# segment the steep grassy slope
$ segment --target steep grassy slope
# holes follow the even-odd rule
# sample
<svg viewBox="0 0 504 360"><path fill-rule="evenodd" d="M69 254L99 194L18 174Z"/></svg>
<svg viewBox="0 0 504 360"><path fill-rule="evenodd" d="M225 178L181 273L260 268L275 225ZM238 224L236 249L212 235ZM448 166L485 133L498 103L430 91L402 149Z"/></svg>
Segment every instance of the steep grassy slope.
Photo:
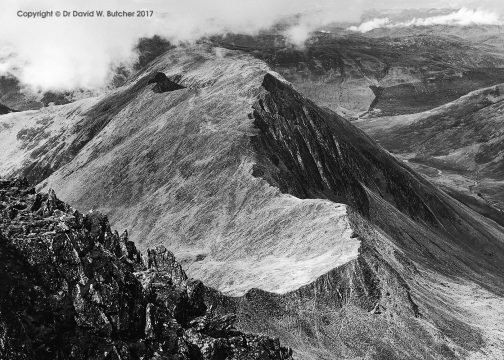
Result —
<svg viewBox="0 0 504 360"><path fill-rule="evenodd" d="M502 356L504 348L500 339L503 297L504 229L456 201L391 156L342 117L307 100L263 62L243 53L200 46L175 49L160 57L122 87L102 97L34 112L3 115L0 119L1 139L0 174L29 174L45 188L54 187L66 202L107 212L114 226L130 229L131 238L141 246L163 244L175 251L189 274L235 298L221 296L208 289L207 294L216 311L237 310L241 328L277 335L303 359L356 358L466 358L489 355ZM148 84L159 71L185 88L166 92L153 91L157 84Z"/></svg>
<svg viewBox="0 0 504 360"><path fill-rule="evenodd" d="M208 294L210 298L225 309L233 309L243 314L241 320L244 327L279 334L308 358L332 358L335 353L343 357L372 356L385 359L420 358L464 358L488 341L501 348L498 326L491 318L501 304L502 265L495 259L502 256L504 235L493 223L472 213L381 152L363 135L335 115L318 108L272 77L266 77L263 86L268 92L257 105L254 115L261 132L259 136L262 150L269 154L272 164L259 174L285 191L300 197L334 198L352 205L378 226L373 228L359 217L351 217L354 231L362 243L358 258L320 278L314 283L280 296L257 291L230 302ZM419 318L434 322L436 330L433 334L423 321L411 320ZM473 304L480 304L477 311L465 300L474 289ZM487 314L480 306L488 306L494 310ZM485 324L493 324L487 330Z"/></svg>
<svg viewBox="0 0 504 360"><path fill-rule="evenodd" d="M504 209L503 187L504 175L503 159L504 153L503 136L504 86L499 85L473 92L451 103L428 112L413 115L360 120L355 123L387 149L409 161L411 165L439 184L444 186L471 206L500 222L504 221L502 212L491 208Z"/></svg>

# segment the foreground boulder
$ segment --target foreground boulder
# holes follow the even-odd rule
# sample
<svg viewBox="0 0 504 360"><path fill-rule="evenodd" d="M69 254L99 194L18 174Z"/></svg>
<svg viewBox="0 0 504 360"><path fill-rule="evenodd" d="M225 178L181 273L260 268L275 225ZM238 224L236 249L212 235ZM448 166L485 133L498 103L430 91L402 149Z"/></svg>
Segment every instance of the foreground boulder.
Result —
<svg viewBox="0 0 504 360"><path fill-rule="evenodd" d="M25 180L0 180L0 297L0 359L291 359L291 350L280 347L279 341L261 336L244 334L233 329L234 315L216 316L205 305L203 298L204 288L201 282L188 279L172 254L163 247L149 250L146 263L125 232L121 235L111 230L106 216L95 212L84 215L60 201L52 191L47 194L37 194Z"/></svg>

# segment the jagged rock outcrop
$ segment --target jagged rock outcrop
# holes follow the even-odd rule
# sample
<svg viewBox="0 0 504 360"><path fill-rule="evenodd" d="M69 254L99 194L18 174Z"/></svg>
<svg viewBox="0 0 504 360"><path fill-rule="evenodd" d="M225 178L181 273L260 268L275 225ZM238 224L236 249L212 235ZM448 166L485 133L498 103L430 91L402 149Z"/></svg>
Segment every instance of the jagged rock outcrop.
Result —
<svg viewBox="0 0 504 360"><path fill-rule="evenodd" d="M341 116L308 100L264 63L243 53L201 45L170 50L109 95L35 112L5 115L0 120L0 171L5 174L26 174L34 177L42 188L56 188L61 197L72 205L105 210L116 227L131 229L130 236L138 245L146 248L162 244L174 252L188 274L226 294L204 290L212 314L222 316L235 311L238 329L279 337L302 359L366 358L409 359L467 358L490 354L499 359L504 352L499 336L504 320L498 309L504 304L503 282L504 229L460 204L393 157ZM161 248L144 258L151 272L142 277L161 299L191 302L190 296L158 288L170 273L183 284L184 280L176 266L158 274L152 269L163 268L170 255ZM189 317L199 316L201 309L194 313L175 310L178 325L189 324L215 334L228 327L226 317L208 326L203 318L194 322ZM159 71L188 88L156 94L147 83ZM149 313L165 314L152 300ZM187 291L200 293L200 285L190 282ZM156 334L156 326L150 324L148 334Z"/></svg>
<svg viewBox="0 0 504 360"><path fill-rule="evenodd" d="M0 104L0 115L7 114L13 111L13 110L8 107L4 105Z"/></svg>
<svg viewBox="0 0 504 360"><path fill-rule="evenodd" d="M111 230L106 216L96 212L83 215L58 199L52 190L47 194L36 193L25 179L0 180L0 283L0 358L7 360L22 359L280 359L290 359L291 352L279 345L279 341L262 336L244 334L234 329L233 315L215 316L203 301L203 283L189 279L171 253L162 246L148 251L147 265L125 232L121 235Z"/></svg>
<svg viewBox="0 0 504 360"><path fill-rule="evenodd" d="M148 84L152 84L152 83L156 84L153 88L154 92L160 93L173 91L177 90L182 89L185 87L181 85L180 85L173 81L168 78L165 74L161 72L157 72L149 81Z"/></svg>
<svg viewBox="0 0 504 360"><path fill-rule="evenodd" d="M44 106L48 106L51 104L56 105L60 105L67 104L71 102L72 102L72 94L68 93L52 92L51 91L44 93L44 94L40 100L40 101Z"/></svg>

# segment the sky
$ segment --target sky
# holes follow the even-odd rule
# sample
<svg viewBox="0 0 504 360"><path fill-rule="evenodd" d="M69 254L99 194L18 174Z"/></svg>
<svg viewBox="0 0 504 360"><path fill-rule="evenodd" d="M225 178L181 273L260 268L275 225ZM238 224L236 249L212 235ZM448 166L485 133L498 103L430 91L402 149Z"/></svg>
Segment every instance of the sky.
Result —
<svg viewBox="0 0 504 360"><path fill-rule="evenodd" d="M150 0L89 0L85 2L76 0L2 0L2 11L0 15L0 75L15 75L25 86L35 90L52 90L95 89L104 86L109 79L112 68L120 64L132 64L138 55L132 50L140 37L158 34L173 42L191 42L203 36L228 32L236 32L253 34L272 25L283 17L302 14L299 24L287 30L285 35L295 46L302 46L310 31L322 25L334 22L351 22L356 24L355 31L364 31L375 26L400 26L383 19L376 19L370 24L360 24L361 15L369 9L409 9L418 7L427 8L454 8L454 14L449 18L428 20L427 24L434 21L498 23L504 11L504 2L493 0L482 0L477 2L470 0L374 0ZM58 11L117 10L122 11L153 10L153 17L116 18L78 17L28 18L24 16L18 16L18 12L34 12L46 10ZM408 26L416 24L414 19L401 25ZM460 14L455 12L464 7L465 12Z"/></svg>

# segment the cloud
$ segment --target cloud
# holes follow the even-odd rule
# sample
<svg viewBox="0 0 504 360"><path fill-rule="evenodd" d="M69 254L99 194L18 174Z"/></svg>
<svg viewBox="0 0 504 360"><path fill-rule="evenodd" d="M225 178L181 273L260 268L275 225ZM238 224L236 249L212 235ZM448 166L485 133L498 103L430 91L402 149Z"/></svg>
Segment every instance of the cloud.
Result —
<svg viewBox="0 0 504 360"><path fill-rule="evenodd" d="M301 45L313 29L334 21L356 21L361 17L363 0L356 0L349 4L344 0L171 0L88 0L84 2L76 0L46 0L42 2L33 0L3 0L0 16L0 75L8 73L13 74L24 84L37 90L70 90L78 88L95 89L105 85L113 67L119 64L130 64L135 61L134 46L139 38L158 34L175 43L193 41L204 36L229 32L252 34L271 26L283 18L302 14L293 28L287 30L286 36L295 44ZM17 11L64 11L121 10L133 11L142 9L155 11L153 18L55 18L21 18L17 16Z"/></svg>
<svg viewBox="0 0 504 360"><path fill-rule="evenodd" d="M423 19L413 19L410 21L397 24L397 26L407 27L408 26L421 26L444 25L458 25L462 26L475 24L482 25L500 25L501 23L498 13L479 9L474 10L463 8L455 12L445 15L436 16Z"/></svg>
<svg viewBox="0 0 504 360"><path fill-rule="evenodd" d="M473 10L466 8L462 8L448 14L435 16L424 18L414 18L408 21L395 23L391 22L389 18L376 18L365 22L357 26L351 26L347 30L365 33L378 28L391 28L398 27L421 26L446 25L456 25L460 26L475 25L502 25L502 22L498 13L497 12L480 9Z"/></svg>
<svg viewBox="0 0 504 360"><path fill-rule="evenodd" d="M85 2L77 0L3 0L0 15L0 75L13 74L25 85L36 90L55 90L96 89L104 86L110 78L112 69L120 64L127 65L134 63L137 55L133 50L139 38L158 34L175 43L194 41L205 36L230 32L253 34L270 27L282 19L293 19L297 20L285 31L286 38L296 46L302 46L313 30L334 22L358 22L365 8L415 7L418 1L410 0L260 0L89 0ZM378 27L444 24L495 24L500 21L496 12L463 8L448 15L417 19L402 23L395 23L387 18L378 18L350 28L355 31L366 32ZM22 18L17 16L17 11L66 11L119 10L133 11L142 10L153 10L154 17L140 18ZM435 0L440 6L449 3L466 4L466 0ZM499 7L497 0L485 0L492 9Z"/></svg>
<svg viewBox="0 0 504 360"><path fill-rule="evenodd" d="M371 31L375 29L384 27L388 25L390 25L391 22L389 18L374 18L374 19L364 22L358 26L352 26L348 28L348 30L356 32L360 32L365 33Z"/></svg>
<svg viewBox="0 0 504 360"><path fill-rule="evenodd" d="M290 27L286 30L284 34L287 40L288 41L294 45L298 47L303 47L305 42L308 38L310 34L310 28L303 24L299 24L301 25L294 25Z"/></svg>

